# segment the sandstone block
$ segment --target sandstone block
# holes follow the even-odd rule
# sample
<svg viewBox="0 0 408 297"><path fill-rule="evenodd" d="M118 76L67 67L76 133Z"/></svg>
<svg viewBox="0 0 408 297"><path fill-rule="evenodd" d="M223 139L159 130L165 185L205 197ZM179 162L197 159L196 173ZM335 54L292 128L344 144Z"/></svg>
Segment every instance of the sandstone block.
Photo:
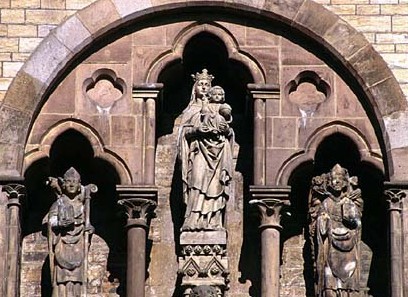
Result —
<svg viewBox="0 0 408 297"><path fill-rule="evenodd" d="M92 35L96 35L106 31L118 20L121 18L118 13L115 7L110 0L101 0L96 2L84 9L78 12L78 17L91 34Z"/></svg>
<svg viewBox="0 0 408 297"><path fill-rule="evenodd" d="M371 5L357 5L356 10L357 15L379 15L380 13L380 5L375 5L369 4Z"/></svg>
<svg viewBox="0 0 408 297"><path fill-rule="evenodd" d="M0 24L0 37L7 37L8 33L8 26L10 25Z"/></svg>
<svg viewBox="0 0 408 297"><path fill-rule="evenodd" d="M408 14L408 4L391 5L385 4L383 5L381 5L381 14L388 15L394 15L398 14L401 15Z"/></svg>
<svg viewBox="0 0 408 297"><path fill-rule="evenodd" d="M2 23L15 24L21 24L25 22L25 10L21 9L4 9L2 10L1 11L1 21Z"/></svg>
<svg viewBox="0 0 408 297"><path fill-rule="evenodd" d="M24 38L24 37L19 39L19 52L31 53L32 52L36 49L43 39L41 38Z"/></svg>
<svg viewBox="0 0 408 297"><path fill-rule="evenodd" d="M37 35L37 26L33 25L9 25L8 28L8 36L11 37L36 37Z"/></svg>
<svg viewBox="0 0 408 297"><path fill-rule="evenodd" d="M3 76L6 77L14 77L21 68L23 64L22 62L3 62Z"/></svg>
<svg viewBox="0 0 408 297"><path fill-rule="evenodd" d="M356 5L350 4L346 4L348 5L335 5L327 6L327 9L338 15L354 15L356 12Z"/></svg>
<svg viewBox="0 0 408 297"><path fill-rule="evenodd" d="M41 0L11 0L11 8L40 8L40 6Z"/></svg>
<svg viewBox="0 0 408 297"><path fill-rule="evenodd" d="M376 35L376 39L377 43L389 43L396 44L397 46L400 44L404 44L408 43L408 34L404 33L394 33L396 34L390 33L377 33Z"/></svg>
<svg viewBox="0 0 408 297"><path fill-rule="evenodd" d="M65 9L65 0L42 0L41 3L41 8L44 9Z"/></svg>
<svg viewBox="0 0 408 297"><path fill-rule="evenodd" d="M84 8L96 1L97 0L66 0L66 9L68 9L79 10Z"/></svg>
<svg viewBox="0 0 408 297"><path fill-rule="evenodd" d="M392 16L392 32L408 32L408 15L404 16Z"/></svg>
<svg viewBox="0 0 408 297"><path fill-rule="evenodd" d="M58 25L68 17L74 13L76 11L64 10L37 10L27 9L26 12L26 22L30 24L54 25Z"/></svg>
<svg viewBox="0 0 408 297"><path fill-rule="evenodd" d="M391 16L373 16L363 15L365 16L359 15L346 15L342 17L348 22L348 23L361 32L391 32Z"/></svg>

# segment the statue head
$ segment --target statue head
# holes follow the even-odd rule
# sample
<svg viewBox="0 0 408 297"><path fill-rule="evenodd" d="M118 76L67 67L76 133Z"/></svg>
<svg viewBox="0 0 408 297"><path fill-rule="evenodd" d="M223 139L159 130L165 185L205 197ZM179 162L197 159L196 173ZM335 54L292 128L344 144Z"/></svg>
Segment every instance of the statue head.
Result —
<svg viewBox="0 0 408 297"><path fill-rule="evenodd" d="M209 91L210 102L215 103L223 103L225 100L225 93L223 88L219 86L213 86Z"/></svg>
<svg viewBox="0 0 408 297"><path fill-rule="evenodd" d="M193 288L190 294L190 297L216 297L218 296L216 288L206 285L200 285L202 286L197 286Z"/></svg>
<svg viewBox="0 0 408 297"><path fill-rule="evenodd" d="M209 74L207 69L203 69L201 73L197 72L196 75L192 74L193 80L195 81L194 88L195 97L198 98L202 98L207 95L211 87L211 83L214 77L213 76Z"/></svg>
<svg viewBox="0 0 408 297"><path fill-rule="evenodd" d="M341 192L346 188L347 188L349 181L349 175L347 169L343 168L338 164L336 164L331 170L329 174L329 187L336 192L340 193Z"/></svg>
<svg viewBox="0 0 408 297"><path fill-rule="evenodd" d="M80 192L81 188L81 181L80 174L72 167L65 172L65 173L63 177L63 190L66 195L72 197L76 195Z"/></svg>

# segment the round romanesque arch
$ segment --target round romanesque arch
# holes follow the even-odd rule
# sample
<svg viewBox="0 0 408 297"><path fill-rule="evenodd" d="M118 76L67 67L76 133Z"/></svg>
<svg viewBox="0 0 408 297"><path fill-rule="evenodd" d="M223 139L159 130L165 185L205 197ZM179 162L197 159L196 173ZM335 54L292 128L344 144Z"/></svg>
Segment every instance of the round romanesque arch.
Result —
<svg viewBox="0 0 408 297"><path fill-rule="evenodd" d="M172 15L181 18L187 13L198 11L239 16L265 22L277 22L290 27L293 32L314 41L334 58L342 73L357 82L359 94L377 129L391 179L405 178L403 168L394 168L393 164L400 164L408 145L408 140L398 137L401 130L400 124L406 122L406 113L407 103L396 80L384 61L364 37L340 18L312 0L267 1L254 1L244 4L233 0L189 1L184 0L162 1L99 0L73 15L45 38L21 69L12 83L0 108L1 127L1 156L0 169L3 175L15 177L21 176L23 167L23 151L30 128L55 83L66 75L69 68L80 60L89 48L109 36L116 34L127 25L131 24L141 27L148 23L165 15Z"/></svg>

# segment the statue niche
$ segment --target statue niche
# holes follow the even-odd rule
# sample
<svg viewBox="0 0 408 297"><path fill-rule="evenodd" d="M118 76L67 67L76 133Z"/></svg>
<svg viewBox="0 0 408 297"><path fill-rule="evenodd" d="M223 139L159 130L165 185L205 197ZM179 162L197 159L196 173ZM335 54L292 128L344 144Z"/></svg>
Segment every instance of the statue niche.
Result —
<svg viewBox="0 0 408 297"><path fill-rule="evenodd" d="M361 219L363 207L363 201L361 195L361 190L357 188L358 182L357 177L350 177L347 170L336 163L330 172L313 178L310 194L310 206L309 210L310 220L310 225L309 229L311 238L313 255L315 260L315 279L316 297L353 297L362 296L360 285L360 251L361 229Z"/></svg>
<svg viewBox="0 0 408 297"><path fill-rule="evenodd" d="M50 268L53 290L52 297L77 297L86 295L87 283L87 259L90 242L90 235L93 233L94 229L90 223L90 194L97 192L97 187L92 184L82 187L79 173L72 167L66 171L63 178L56 178L50 177L48 183L54 190L57 197L57 201L53 203L44 221L48 224L48 241L50 264Z"/></svg>
<svg viewBox="0 0 408 297"><path fill-rule="evenodd" d="M188 106L183 112L180 129L178 151L182 169L183 195L186 210L182 231L220 230L224 229L223 219L226 203L230 195L230 191L233 167L232 148L234 134L230 124L232 122L231 107L225 103L225 94L223 88L218 86L210 87L213 77L205 70L192 76L195 82L193 86L191 98Z"/></svg>

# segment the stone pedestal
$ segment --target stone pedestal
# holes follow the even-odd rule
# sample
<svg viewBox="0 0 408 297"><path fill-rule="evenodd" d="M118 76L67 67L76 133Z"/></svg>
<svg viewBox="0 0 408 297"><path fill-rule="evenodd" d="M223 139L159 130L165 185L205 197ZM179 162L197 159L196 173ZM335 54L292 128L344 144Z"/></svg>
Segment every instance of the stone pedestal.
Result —
<svg viewBox="0 0 408 297"><path fill-rule="evenodd" d="M396 183L385 183L385 189L384 193L389 204L390 224L390 229L389 233L390 239L391 272L391 297L400 297L404 296L404 252L403 230L403 221L402 217L403 211L403 200L407 197L408 191L408 184Z"/></svg>
<svg viewBox="0 0 408 297"><path fill-rule="evenodd" d="M117 185L117 191L121 199L117 202L121 205L125 207L128 218L126 227L128 236L127 245L127 272L126 283L127 297L141 297L145 296L146 256L146 239L149 222L150 217L153 215L153 211L156 206L157 189L153 187L127 186Z"/></svg>
<svg viewBox="0 0 408 297"><path fill-rule="evenodd" d="M5 262L5 296L10 297L15 297L19 296L19 279L20 269L21 247L21 231L20 216L21 200L25 197L26 193L25 187L23 185L15 183L8 183L1 186L1 193L7 197L8 201L7 205L8 209L7 217L6 236L7 244Z"/></svg>
<svg viewBox="0 0 408 297"><path fill-rule="evenodd" d="M279 297L280 259L280 232L282 228L280 224L281 212L283 208L290 205L289 199L290 187L265 187L253 186L249 189L254 199L249 202L252 205L257 206L261 219L261 223L259 227L261 232L261 271L262 275L261 282L261 297Z"/></svg>
<svg viewBox="0 0 408 297"><path fill-rule="evenodd" d="M182 279L181 285L184 290L184 296L188 297L193 289L200 286L208 286L216 290L218 296L223 296L224 291L228 288L228 276L229 274L227 252L226 248L227 242L227 232L223 230L216 231L182 232L180 239L182 254L179 258L179 273Z"/></svg>

